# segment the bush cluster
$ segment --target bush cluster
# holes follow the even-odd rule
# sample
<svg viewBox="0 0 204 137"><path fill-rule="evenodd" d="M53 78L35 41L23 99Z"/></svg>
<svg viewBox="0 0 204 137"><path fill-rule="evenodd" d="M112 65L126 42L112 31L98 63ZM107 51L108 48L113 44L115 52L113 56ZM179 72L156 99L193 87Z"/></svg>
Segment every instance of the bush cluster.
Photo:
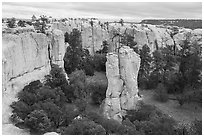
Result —
<svg viewBox="0 0 204 137"><path fill-rule="evenodd" d="M154 97L154 98L159 101L162 102L167 102L168 100L168 94L165 86L161 83L160 82L155 90Z"/></svg>
<svg viewBox="0 0 204 137"><path fill-rule="evenodd" d="M143 132L147 135L165 135L176 134L175 129L174 127L176 123L173 119L157 110L156 107L150 105L142 104L141 108L138 110L137 111L133 110L128 111L126 116L135 126L138 131Z"/></svg>
<svg viewBox="0 0 204 137"><path fill-rule="evenodd" d="M91 95L92 103L95 105L100 105L105 98L106 96L107 85L102 84L98 82L92 82L94 83L90 83L87 87L88 92L92 94Z"/></svg>

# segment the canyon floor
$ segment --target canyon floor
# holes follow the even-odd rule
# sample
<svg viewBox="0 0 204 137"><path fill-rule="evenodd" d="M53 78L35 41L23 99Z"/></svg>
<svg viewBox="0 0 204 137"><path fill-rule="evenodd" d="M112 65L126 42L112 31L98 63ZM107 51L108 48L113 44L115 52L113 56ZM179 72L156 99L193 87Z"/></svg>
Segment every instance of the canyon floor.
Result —
<svg viewBox="0 0 204 137"><path fill-rule="evenodd" d="M180 123L185 123L185 124L189 123L195 119L202 120L202 108L201 104L193 103L187 103L182 106L179 105L178 101L174 100L168 100L167 102L163 103L156 101L153 96L154 94L153 90L141 90L139 91L142 96L144 103L154 105L164 113L170 116L174 119ZM99 81L102 83L107 84L107 79L105 75L105 73L99 72L95 72L95 75L91 77L88 77L87 80L88 82ZM174 95L170 95L168 96L172 96Z"/></svg>
<svg viewBox="0 0 204 137"><path fill-rule="evenodd" d="M163 103L156 101L153 97L154 92L151 90L141 90L140 92L142 95L144 103L154 105L158 108L164 113L167 114L173 118L177 121L181 123L189 123L194 120L196 119L198 120L202 120L202 106L200 104L194 103L187 103L182 106L179 105L178 101L174 100L168 100L167 102Z"/></svg>

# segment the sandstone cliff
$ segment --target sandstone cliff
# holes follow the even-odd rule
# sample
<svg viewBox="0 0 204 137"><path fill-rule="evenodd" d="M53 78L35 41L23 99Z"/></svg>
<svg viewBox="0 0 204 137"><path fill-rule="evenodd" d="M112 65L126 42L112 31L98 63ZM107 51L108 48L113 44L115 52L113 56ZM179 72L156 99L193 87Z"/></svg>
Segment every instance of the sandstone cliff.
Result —
<svg viewBox="0 0 204 137"><path fill-rule="evenodd" d="M103 41L107 40L110 46L111 44L110 51L110 52L115 50L118 46L120 42L121 39L119 38L118 34L123 35L128 34L134 37L134 41L138 44L136 46L140 48L144 45L146 44L150 47L150 51L152 52L158 48L163 47L167 46L165 45L170 45L174 46L175 45L179 47L179 45L184 39L188 34L187 32L191 33L190 38L192 42L196 41L201 42L200 36L201 37L202 36L201 29L191 30L192 29L177 28L179 32L175 33L174 27L159 26L147 24L132 24L124 23L123 27L121 24L115 23L106 24L98 22L94 22L94 26L91 26L90 22L86 21L76 20L77 21L71 20L69 20L65 22L55 22L52 26L52 28L61 30L65 33L66 32L70 33L74 27L81 31L82 37L82 46L85 48L89 50L90 54L94 55L94 52L99 50L103 47L101 47Z"/></svg>
<svg viewBox="0 0 204 137"><path fill-rule="evenodd" d="M138 94L138 90L137 77L140 65L140 57L130 48L126 46L124 46L119 49L119 53L114 53L112 52L107 54L106 70L106 74L108 81L108 88L106 93L106 97L104 107L104 114L108 119L112 118L118 121L122 121L122 115L123 117L126 111L126 110L137 109L137 103L140 98L139 98Z"/></svg>
<svg viewBox="0 0 204 137"><path fill-rule="evenodd" d="M45 75L49 74L50 68L50 62L57 64L63 68L63 58L65 53L64 34L59 30L54 30L50 33L50 37L48 37L44 34L31 32L26 33L22 33L18 35L12 34L4 34L2 38L2 67L3 81L2 86L3 84L2 98L3 106L2 110L3 120L2 119L3 127L3 134L16 134L12 132L6 132L9 130L6 128L10 128L13 126L9 120L11 113L11 108L9 107L12 102L17 100L16 96L19 91L26 85L32 81L37 80L42 80ZM23 131L15 127L12 128L15 129L15 132L25 134L27 134Z"/></svg>

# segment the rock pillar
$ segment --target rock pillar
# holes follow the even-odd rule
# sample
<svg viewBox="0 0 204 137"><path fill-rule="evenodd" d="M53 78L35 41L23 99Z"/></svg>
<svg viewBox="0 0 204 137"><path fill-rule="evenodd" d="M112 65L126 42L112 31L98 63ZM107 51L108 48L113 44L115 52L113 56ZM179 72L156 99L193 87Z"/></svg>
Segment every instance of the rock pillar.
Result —
<svg viewBox="0 0 204 137"><path fill-rule="evenodd" d="M137 109L137 101L139 100L138 91L137 77L140 65L140 59L139 55L135 53L132 49L126 46L124 46L119 49L119 53L112 53L112 52L107 54L106 70L106 74L108 81L108 85L104 107L104 114L108 119L112 118L118 121L122 121L122 116L124 116L126 111L126 110Z"/></svg>

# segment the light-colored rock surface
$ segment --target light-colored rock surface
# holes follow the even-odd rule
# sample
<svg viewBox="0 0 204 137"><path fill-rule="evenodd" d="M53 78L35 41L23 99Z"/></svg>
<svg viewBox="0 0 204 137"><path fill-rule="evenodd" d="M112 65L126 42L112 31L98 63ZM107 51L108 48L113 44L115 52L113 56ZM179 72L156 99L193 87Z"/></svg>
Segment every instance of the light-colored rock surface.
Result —
<svg viewBox="0 0 204 137"><path fill-rule="evenodd" d="M64 63L63 59L66 51L66 48L64 40L64 35L62 31L56 29L51 32L51 37L50 41L51 40L49 45L50 49L50 55L52 63L56 64L63 68L64 68Z"/></svg>
<svg viewBox="0 0 204 137"><path fill-rule="evenodd" d="M119 49L119 53L108 53L107 55L106 70L106 74L108 81L108 88L106 92L106 97L104 107L104 114L108 119L112 118L118 121L122 121L122 115L123 117L126 111L126 110L137 109L137 103L139 99L138 92L137 77L140 65L140 57L130 48L126 46L124 46Z"/></svg>
<svg viewBox="0 0 204 137"><path fill-rule="evenodd" d="M9 118L12 113L12 108L11 110L10 105L13 101L17 101L16 95L19 91L23 89L23 87L33 81L38 80L43 80L45 75L49 74L51 68L50 64L51 62L57 64L62 67L64 66L63 58L65 53L64 34L59 30L52 30L51 37L47 37L45 34L39 33L23 33L18 35L10 34L4 34L2 40L2 78L2 86L3 84L2 91L2 118L3 118L2 122L3 134L11 134L20 133L24 134L20 128L18 133L18 128L13 125L13 128ZM11 132L6 132L8 131L7 127L15 129L15 133Z"/></svg>
<svg viewBox="0 0 204 137"><path fill-rule="evenodd" d="M81 32L82 36L82 47L88 49L92 56L95 50L96 51L97 51L101 49L102 42L106 39L111 47L109 47L110 51L110 52L115 51L118 46L119 46L120 38L116 36L115 38L115 34L122 34L120 35L128 34L132 36L134 36L134 40L137 44L136 46L140 48L146 44L149 46L151 52L155 51L157 47L156 46L156 42L158 47L159 48L164 47L167 45L171 45L173 46L175 41L176 46L180 47L179 45L186 37L187 32L190 32L192 34L190 37L192 41L201 41L199 37L202 37L201 29L196 29L194 30L182 28L177 27L178 31L178 33L172 37L172 33L174 33L174 28L176 27L158 25L142 24L134 24L124 23L124 26L121 26L121 24L115 23L109 23L109 25L108 26L104 24L101 26L98 21L94 22L93 28L90 24L89 21L79 20L69 20L65 22L55 22L52 27L52 28L61 30L65 33L66 32L70 33L74 27L75 28L77 29Z"/></svg>
<svg viewBox="0 0 204 137"><path fill-rule="evenodd" d="M29 132L24 130L20 129L12 124L5 124L7 125L3 125L2 132L3 135L29 135Z"/></svg>
<svg viewBox="0 0 204 137"><path fill-rule="evenodd" d="M134 52L133 49L130 48L126 46L124 46L120 48L119 53L120 67L120 71L121 79L122 79L124 83L123 90L121 96L121 106L122 110L127 110L136 109L136 105L139 99L138 94L138 85L137 78L140 66L140 60L141 62L139 55Z"/></svg>
<svg viewBox="0 0 204 137"><path fill-rule="evenodd" d="M106 92L106 96L104 108L104 114L108 119L113 118L119 121L121 121L122 116L121 115L120 97L121 94L123 89L123 83L122 79L120 79L119 61L118 56L116 53L109 53L107 54L106 71L106 76L108 80L108 87Z"/></svg>
<svg viewBox="0 0 204 137"><path fill-rule="evenodd" d="M43 134L45 135L60 135L58 133L54 132L49 132L47 133Z"/></svg>
<svg viewBox="0 0 204 137"><path fill-rule="evenodd" d="M2 50L3 56L2 54L3 66L3 93L6 89L6 84L8 84L11 80L21 76L27 73L33 72L34 70L39 69L44 67L48 69L49 65L48 48L47 49L48 44L46 35L38 33L22 33L24 34L17 35L9 34L3 35L2 42L3 47L2 48L3 52Z"/></svg>

